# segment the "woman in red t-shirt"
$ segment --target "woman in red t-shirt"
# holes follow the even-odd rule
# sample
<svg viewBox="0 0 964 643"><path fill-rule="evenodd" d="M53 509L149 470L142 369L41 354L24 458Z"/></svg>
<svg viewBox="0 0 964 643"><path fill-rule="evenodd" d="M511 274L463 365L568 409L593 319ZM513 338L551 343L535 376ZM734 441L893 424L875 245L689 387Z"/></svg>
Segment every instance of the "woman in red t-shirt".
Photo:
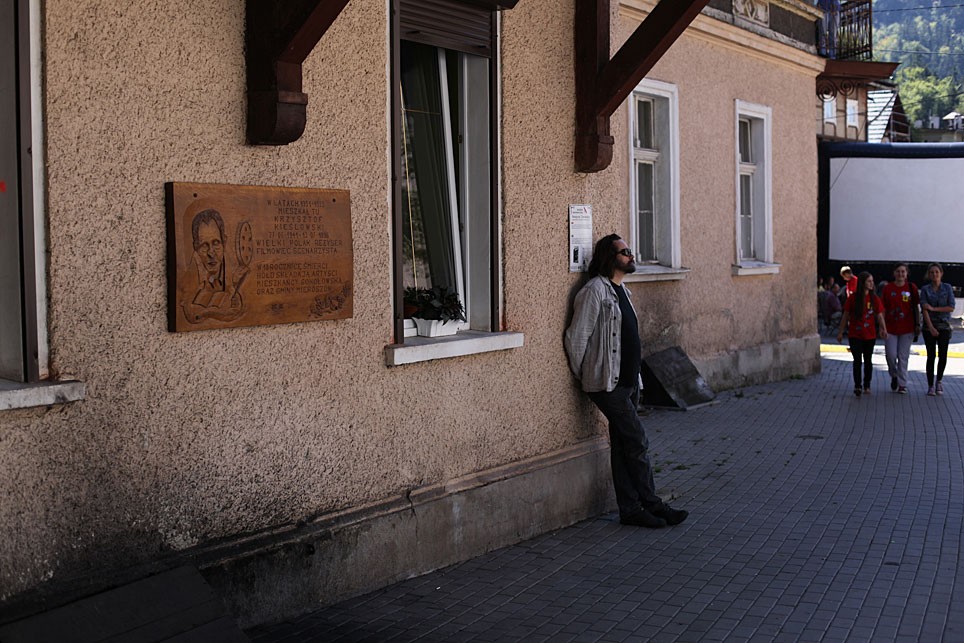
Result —
<svg viewBox="0 0 964 643"><path fill-rule="evenodd" d="M919 295L916 285L907 281L909 267L904 263L899 263L893 271L894 281L884 286L881 295L888 332L885 341L886 358L891 379L891 389L906 395L908 361L912 342L917 340L920 331L919 312Z"/></svg>
<svg viewBox="0 0 964 643"><path fill-rule="evenodd" d="M848 329L849 342L853 360L854 393L858 398L862 393L871 394L870 386L873 370L871 361L877 334L875 322L879 323L881 337L886 339L887 331L883 313L883 304L874 292L874 277L868 272L861 272L858 277L858 282L855 294L846 299L837 340L842 342L844 328ZM861 388L861 364L863 364L863 385Z"/></svg>

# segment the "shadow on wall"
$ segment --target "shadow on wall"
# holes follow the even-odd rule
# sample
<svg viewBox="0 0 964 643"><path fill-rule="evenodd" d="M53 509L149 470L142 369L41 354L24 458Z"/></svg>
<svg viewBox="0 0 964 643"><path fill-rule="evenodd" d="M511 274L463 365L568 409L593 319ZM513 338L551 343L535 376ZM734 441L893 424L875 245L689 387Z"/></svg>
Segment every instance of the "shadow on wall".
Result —
<svg viewBox="0 0 964 643"><path fill-rule="evenodd" d="M65 440L43 442L47 445L59 444L31 462L25 457L17 465L35 472L52 496L27 497L26 491L19 501L22 515L38 517L39 538L30 538L30 529L21 528L22 543L6 543L17 548L16 559L5 553L6 562L0 569L0 623L4 623L78 599L145 575L145 569L132 570L132 566L151 564L153 569L166 569L165 558L178 556L150 519L151 503L145 503L132 483L130 464L110 443L119 427L106 423L99 437L83 436L96 444L81 450ZM49 497L57 498L55 505L47 504ZM101 456L92 463L91 452ZM44 503L43 507L30 507L34 503Z"/></svg>

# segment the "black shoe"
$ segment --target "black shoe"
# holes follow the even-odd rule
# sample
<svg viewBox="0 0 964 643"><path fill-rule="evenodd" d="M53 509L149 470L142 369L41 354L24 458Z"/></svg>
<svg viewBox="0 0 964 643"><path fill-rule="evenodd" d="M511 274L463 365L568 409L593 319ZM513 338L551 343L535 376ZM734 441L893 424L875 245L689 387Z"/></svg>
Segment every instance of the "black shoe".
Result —
<svg viewBox="0 0 964 643"><path fill-rule="evenodd" d="M661 519L665 520L668 525L673 526L677 525L685 521L688 516L688 512L684 510L673 509L669 505L663 504L660 508L651 510L651 514Z"/></svg>
<svg viewBox="0 0 964 643"><path fill-rule="evenodd" d="M645 509L641 509L639 512L620 517L620 523L625 525L638 526L656 529L657 528L662 528L667 526L667 521L660 517L654 515Z"/></svg>
<svg viewBox="0 0 964 643"><path fill-rule="evenodd" d="M859 386L855 386L857 387L854 387L854 392L855 396L859 398L861 396L862 390Z"/></svg>
<svg viewBox="0 0 964 643"><path fill-rule="evenodd" d="M898 380L896 376L892 376L894 377L891 377L891 382L890 387L892 391L896 391L898 388Z"/></svg>

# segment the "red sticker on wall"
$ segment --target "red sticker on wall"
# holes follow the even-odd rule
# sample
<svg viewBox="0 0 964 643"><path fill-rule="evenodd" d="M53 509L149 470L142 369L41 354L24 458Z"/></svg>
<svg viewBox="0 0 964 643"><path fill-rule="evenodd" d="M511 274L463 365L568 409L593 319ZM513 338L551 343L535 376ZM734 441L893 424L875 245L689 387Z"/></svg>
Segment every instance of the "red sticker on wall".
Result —
<svg viewBox="0 0 964 643"><path fill-rule="evenodd" d="M1 180L0 181L0 193L5 193L6 191L6 185L5 181Z"/></svg>

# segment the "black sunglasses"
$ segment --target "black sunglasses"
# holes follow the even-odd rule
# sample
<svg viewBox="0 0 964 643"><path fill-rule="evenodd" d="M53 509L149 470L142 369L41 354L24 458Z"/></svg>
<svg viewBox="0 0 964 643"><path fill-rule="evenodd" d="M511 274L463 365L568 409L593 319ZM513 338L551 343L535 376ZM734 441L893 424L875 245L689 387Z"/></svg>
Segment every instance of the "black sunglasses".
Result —
<svg viewBox="0 0 964 643"><path fill-rule="evenodd" d="M629 248L624 248L619 250L618 250L616 254L632 258L634 255L633 251Z"/></svg>

